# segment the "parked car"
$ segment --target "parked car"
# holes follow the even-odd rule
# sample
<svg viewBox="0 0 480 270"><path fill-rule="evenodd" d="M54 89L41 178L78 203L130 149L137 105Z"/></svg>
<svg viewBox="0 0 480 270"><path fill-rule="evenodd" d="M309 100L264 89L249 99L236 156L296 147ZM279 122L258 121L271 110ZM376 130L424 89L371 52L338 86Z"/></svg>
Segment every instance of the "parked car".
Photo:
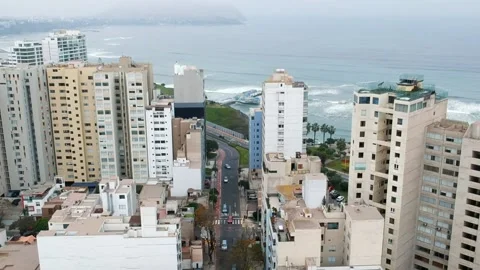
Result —
<svg viewBox="0 0 480 270"><path fill-rule="evenodd" d="M335 200L340 203L341 202L343 202L345 198L342 196L338 196Z"/></svg>
<svg viewBox="0 0 480 270"><path fill-rule="evenodd" d="M225 167L227 169L231 169L231 166L229 164L225 164L224 168Z"/></svg>
<svg viewBox="0 0 480 270"><path fill-rule="evenodd" d="M336 190L332 190L330 193L330 197L333 199L338 199L336 198L340 196L340 195Z"/></svg>

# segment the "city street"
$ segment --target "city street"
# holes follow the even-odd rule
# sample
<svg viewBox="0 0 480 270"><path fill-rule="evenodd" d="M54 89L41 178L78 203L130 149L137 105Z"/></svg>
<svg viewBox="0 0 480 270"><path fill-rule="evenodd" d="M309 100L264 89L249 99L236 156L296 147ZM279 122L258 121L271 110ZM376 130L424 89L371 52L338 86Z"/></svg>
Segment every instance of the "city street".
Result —
<svg viewBox="0 0 480 270"><path fill-rule="evenodd" d="M223 159L220 163L217 159L218 172L221 177L219 194L220 192L220 200L218 216L216 221L218 234L217 239L218 244L216 258L216 269L231 269L230 253L235 241L241 236L243 218L241 215L240 201L238 187L238 177L239 155L237 151L222 141L217 141L220 149L224 152ZM228 249L227 251L220 250L223 239L227 241ZM232 219L232 224L227 223L230 215ZM227 213L222 213L223 207L226 207ZM231 168L229 169L225 168L225 164L228 164ZM224 177L228 177L228 182L224 182Z"/></svg>

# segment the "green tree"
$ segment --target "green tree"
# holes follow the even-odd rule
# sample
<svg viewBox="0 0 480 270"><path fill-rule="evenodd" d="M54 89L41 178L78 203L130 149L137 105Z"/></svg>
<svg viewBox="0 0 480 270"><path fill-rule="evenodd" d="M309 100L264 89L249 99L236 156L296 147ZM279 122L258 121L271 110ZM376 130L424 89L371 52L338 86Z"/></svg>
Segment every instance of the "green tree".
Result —
<svg viewBox="0 0 480 270"><path fill-rule="evenodd" d="M11 224L9 228L10 230L14 229L18 229L20 232L20 234L22 234L29 231L34 231L34 230L36 223L35 218L31 216L24 216L19 219Z"/></svg>
<svg viewBox="0 0 480 270"><path fill-rule="evenodd" d="M312 128L312 126L310 122L308 122L306 128L306 134L308 135L310 132Z"/></svg>
<svg viewBox="0 0 480 270"><path fill-rule="evenodd" d="M208 209L204 205L200 205L195 211L195 216L194 221L196 226L202 230L202 239L207 245L210 262L213 262L213 254L215 251L216 247L215 224L215 219L216 219L213 206Z"/></svg>
<svg viewBox="0 0 480 270"><path fill-rule="evenodd" d="M346 143L345 139L341 138L339 139L338 139L336 143L337 149L341 156L342 154L343 156L345 149L346 151Z"/></svg>
<svg viewBox="0 0 480 270"><path fill-rule="evenodd" d="M320 128L320 130L323 134L323 143L325 143L325 136L328 131L328 125L324 124L322 124Z"/></svg>
<svg viewBox="0 0 480 270"><path fill-rule="evenodd" d="M311 127L312 132L313 130L314 136L314 143L316 143L316 134L320 129L320 127L318 123L314 123Z"/></svg>
<svg viewBox="0 0 480 270"><path fill-rule="evenodd" d="M213 205L215 205L217 203L218 199L218 195L219 193L217 189L216 188L212 188L211 190L210 188L209 195L209 202Z"/></svg>
<svg viewBox="0 0 480 270"><path fill-rule="evenodd" d="M329 133L330 139L331 139L333 135L336 131L336 128L333 126L327 126L327 133Z"/></svg>
<svg viewBox="0 0 480 270"><path fill-rule="evenodd" d="M207 153L209 153L217 151L219 147L218 144L218 142L214 140L206 140L206 149Z"/></svg>
<svg viewBox="0 0 480 270"><path fill-rule="evenodd" d="M48 230L49 228L48 223L49 219L47 218L39 218L41 219L37 220L34 226L34 231L37 233L43 230Z"/></svg>
<svg viewBox="0 0 480 270"><path fill-rule="evenodd" d="M238 182L238 186L243 186L245 190L247 190L251 187L249 187L249 182L245 180L242 180Z"/></svg>

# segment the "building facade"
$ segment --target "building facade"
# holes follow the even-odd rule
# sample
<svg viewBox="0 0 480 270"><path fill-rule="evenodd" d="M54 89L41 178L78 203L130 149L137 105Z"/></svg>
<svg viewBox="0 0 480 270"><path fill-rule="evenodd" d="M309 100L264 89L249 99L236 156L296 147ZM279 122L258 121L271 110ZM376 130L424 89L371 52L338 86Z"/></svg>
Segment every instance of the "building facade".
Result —
<svg viewBox="0 0 480 270"><path fill-rule="evenodd" d="M416 231L416 242L413 269L428 269L435 268L444 269L448 266L450 241L453 224L457 182L461 157L462 139L468 127L468 123L443 119L441 121L433 123L427 127L425 135L425 141L422 179L420 181L420 192Z"/></svg>
<svg viewBox="0 0 480 270"><path fill-rule="evenodd" d="M204 90L204 71L193 66L186 66L175 64L174 69L174 91L175 113L175 117L187 119L192 118L205 119L205 99L206 101Z"/></svg>
<svg viewBox="0 0 480 270"><path fill-rule="evenodd" d="M477 239L479 235L480 201L480 120L470 125L462 140L460 164L456 194L453 227L451 231L451 240L448 264L448 269L471 270L480 269L480 262L479 243Z"/></svg>
<svg viewBox="0 0 480 270"><path fill-rule="evenodd" d="M58 64L47 67L48 85L55 146L55 158L57 169L57 175L65 179L66 182L91 182L100 180L100 165L97 126L95 91L93 75L102 66L98 65L91 65L81 62L73 62L66 64Z"/></svg>
<svg viewBox="0 0 480 270"><path fill-rule="evenodd" d="M17 190L26 189L52 181L55 174L55 166L53 149L52 130L46 72L43 67L35 67L20 65L14 68L0 68L0 113L2 128L0 154L2 160L0 176L3 178L0 187Z"/></svg>
<svg viewBox="0 0 480 270"><path fill-rule="evenodd" d="M387 270L398 269L409 269L412 265L412 260L414 251L415 235L417 223L412 221L416 219L419 197L418 188L422 177L424 154L424 140L425 128L429 125L446 117L447 103L446 97L432 87L423 84L423 76L417 75L402 75L398 84L390 84L384 82L356 91L354 95L354 108L352 120L351 148L348 199L349 203L360 202L377 207L381 213L385 215L385 222L382 266Z"/></svg>
<svg viewBox="0 0 480 270"><path fill-rule="evenodd" d="M148 164L147 137L146 129L145 110L153 93L153 81L152 68L150 64L135 64L130 57L122 57L118 64L104 66L94 74L94 81L97 124L100 154L101 176L106 178L116 176L131 178L142 184L149 179Z"/></svg>
<svg viewBox="0 0 480 270"><path fill-rule="evenodd" d="M8 65L13 67L19 64L25 64L35 66L39 65L43 65L43 60L42 43L33 41L16 41L14 45L10 50L8 58Z"/></svg>
<svg viewBox="0 0 480 270"><path fill-rule="evenodd" d="M42 45L43 63L48 64L55 63L59 63L73 61L87 61L88 59L87 49L86 42L86 36L78 31L72 30L62 30L50 34L42 40Z"/></svg>
<svg viewBox="0 0 480 270"><path fill-rule="evenodd" d="M278 152L282 153L287 157L294 157L297 152L306 153L306 130L308 111L308 87L302 82L295 82L292 77L283 69L277 69L273 75L263 83L262 103L263 119L262 125L263 133L262 143L263 153Z"/></svg>
<svg viewBox="0 0 480 270"><path fill-rule="evenodd" d="M250 108L249 131L249 167L250 171L261 169L263 157L262 152L262 141L263 135L262 137L263 132L262 125L263 114L261 108Z"/></svg>
<svg viewBox="0 0 480 270"><path fill-rule="evenodd" d="M151 105L146 107L147 146L148 152L148 156L149 178L153 179L157 178L163 181L170 181L173 176L173 162L174 158L173 151L173 126L172 122L173 116L173 99L156 99L151 101Z"/></svg>

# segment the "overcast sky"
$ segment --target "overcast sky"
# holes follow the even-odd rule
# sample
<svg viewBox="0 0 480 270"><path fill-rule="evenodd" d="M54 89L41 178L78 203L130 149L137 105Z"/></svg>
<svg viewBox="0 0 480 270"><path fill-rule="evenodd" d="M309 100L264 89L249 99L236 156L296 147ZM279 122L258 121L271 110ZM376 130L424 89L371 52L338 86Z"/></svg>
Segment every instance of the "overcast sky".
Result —
<svg viewBox="0 0 480 270"><path fill-rule="evenodd" d="M0 16L46 16L63 17L93 15L107 11L119 5L124 6L146 6L154 8L163 8L167 6L173 9L184 9L188 4L194 2L198 5L215 5L219 3L233 5L248 18L262 16L280 15L299 16L349 16L381 16L404 17L412 16L421 17L480 17L480 0L474 0L83 0L79 1L57 0L16 0L12 1L2 0L0 12ZM194 7L191 12L196 12Z"/></svg>

